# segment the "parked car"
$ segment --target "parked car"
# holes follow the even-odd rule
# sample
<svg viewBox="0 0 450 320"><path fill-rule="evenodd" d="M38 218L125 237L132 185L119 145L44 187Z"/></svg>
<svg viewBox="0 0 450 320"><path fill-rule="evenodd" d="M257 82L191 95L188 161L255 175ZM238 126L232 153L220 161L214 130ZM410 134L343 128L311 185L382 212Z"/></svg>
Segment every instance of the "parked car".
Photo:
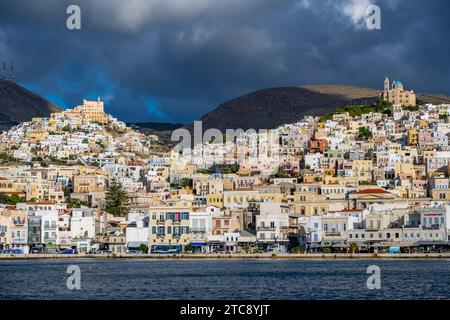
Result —
<svg viewBox="0 0 450 320"><path fill-rule="evenodd" d="M62 254L77 254L79 253L78 250L74 249L67 249L63 251Z"/></svg>
<svg viewBox="0 0 450 320"><path fill-rule="evenodd" d="M127 250L126 253L129 254L141 254L143 253L139 250Z"/></svg>
<svg viewBox="0 0 450 320"><path fill-rule="evenodd" d="M112 254L112 251L108 250L98 250L97 249L96 254Z"/></svg>

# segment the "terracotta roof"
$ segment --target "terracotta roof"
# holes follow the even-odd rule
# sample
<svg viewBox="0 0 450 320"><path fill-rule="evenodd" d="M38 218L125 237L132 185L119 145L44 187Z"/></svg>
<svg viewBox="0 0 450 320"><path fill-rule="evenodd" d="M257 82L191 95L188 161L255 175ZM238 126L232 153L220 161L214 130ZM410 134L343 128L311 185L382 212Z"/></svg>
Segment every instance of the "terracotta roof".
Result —
<svg viewBox="0 0 450 320"><path fill-rule="evenodd" d="M387 191L382 189L376 188L372 189L363 189L356 192L353 194L369 194L373 193L380 194L389 194L391 193Z"/></svg>
<svg viewBox="0 0 450 320"><path fill-rule="evenodd" d="M50 201L43 201L41 202L27 202L28 205L52 205L57 203Z"/></svg>
<svg viewBox="0 0 450 320"><path fill-rule="evenodd" d="M329 211L329 213L339 213L354 212L363 212L363 210L359 209L343 209L345 210L333 211Z"/></svg>
<svg viewBox="0 0 450 320"><path fill-rule="evenodd" d="M25 191L6 191L4 192L0 192L3 194L26 194Z"/></svg>

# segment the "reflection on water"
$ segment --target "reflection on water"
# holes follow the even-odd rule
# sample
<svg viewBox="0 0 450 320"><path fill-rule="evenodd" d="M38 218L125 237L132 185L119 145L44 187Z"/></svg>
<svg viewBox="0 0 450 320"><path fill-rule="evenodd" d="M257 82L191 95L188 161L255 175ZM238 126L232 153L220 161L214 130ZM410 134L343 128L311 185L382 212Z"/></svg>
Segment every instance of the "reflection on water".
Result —
<svg viewBox="0 0 450 320"><path fill-rule="evenodd" d="M69 260L0 260L0 299L450 299L450 260L259 260L100 260ZM381 268L381 290L368 290L366 284L367 279L370 275L366 273L367 267L375 264ZM70 275L66 273L68 265L79 265L81 272L81 290L69 290L65 284Z"/></svg>

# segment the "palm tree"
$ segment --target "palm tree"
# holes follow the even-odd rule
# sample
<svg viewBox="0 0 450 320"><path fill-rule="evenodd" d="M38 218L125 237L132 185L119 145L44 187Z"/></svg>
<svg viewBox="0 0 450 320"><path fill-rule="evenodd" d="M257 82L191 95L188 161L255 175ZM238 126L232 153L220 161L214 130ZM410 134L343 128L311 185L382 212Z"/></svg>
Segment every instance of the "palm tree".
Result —
<svg viewBox="0 0 450 320"><path fill-rule="evenodd" d="M359 248L359 245L357 243L353 242L349 244L349 249L351 250L352 254L354 254L356 250L360 249Z"/></svg>

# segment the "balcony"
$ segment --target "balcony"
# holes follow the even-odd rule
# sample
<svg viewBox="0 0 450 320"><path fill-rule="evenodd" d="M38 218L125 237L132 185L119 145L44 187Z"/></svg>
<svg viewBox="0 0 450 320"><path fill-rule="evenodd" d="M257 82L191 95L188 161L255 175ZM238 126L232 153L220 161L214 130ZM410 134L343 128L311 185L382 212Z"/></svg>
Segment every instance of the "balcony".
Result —
<svg viewBox="0 0 450 320"><path fill-rule="evenodd" d="M325 232L325 237L341 237L341 232L331 231L333 232Z"/></svg>
<svg viewBox="0 0 450 320"><path fill-rule="evenodd" d="M204 233L206 232L206 228L191 228L191 233Z"/></svg>
<svg viewBox="0 0 450 320"><path fill-rule="evenodd" d="M181 220L173 220L173 224L175 225L179 225L181 222Z"/></svg>
<svg viewBox="0 0 450 320"><path fill-rule="evenodd" d="M25 224L25 218L20 219L19 217L18 219L14 219L13 222L13 224L17 226L21 226Z"/></svg>
<svg viewBox="0 0 450 320"><path fill-rule="evenodd" d="M181 236L181 234L180 233L176 233L176 235L174 232L173 237L176 238L180 238Z"/></svg>
<svg viewBox="0 0 450 320"><path fill-rule="evenodd" d="M55 225L44 225L44 230L56 230L57 228L57 226Z"/></svg>
<svg viewBox="0 0 450 320"><path fill-rule="evenodd" d="M164 219L159 219L161 220L157 220L157 224L160 225L164 225L166 220Z"/></svg>
<svg viewBox="0 0 450 320"><path fill-rule="evenodd" d="M274 231L277 229L274 227L260 226L262 227L258 227L257 230L260 231Z"/></svg>
<svg viewBox="0 0 450 320"><path fill-rule="evenodd" d="M155 236L157 236L157 238L164 238L165 236L165 234L163 233L159 233Z"/></svg>

